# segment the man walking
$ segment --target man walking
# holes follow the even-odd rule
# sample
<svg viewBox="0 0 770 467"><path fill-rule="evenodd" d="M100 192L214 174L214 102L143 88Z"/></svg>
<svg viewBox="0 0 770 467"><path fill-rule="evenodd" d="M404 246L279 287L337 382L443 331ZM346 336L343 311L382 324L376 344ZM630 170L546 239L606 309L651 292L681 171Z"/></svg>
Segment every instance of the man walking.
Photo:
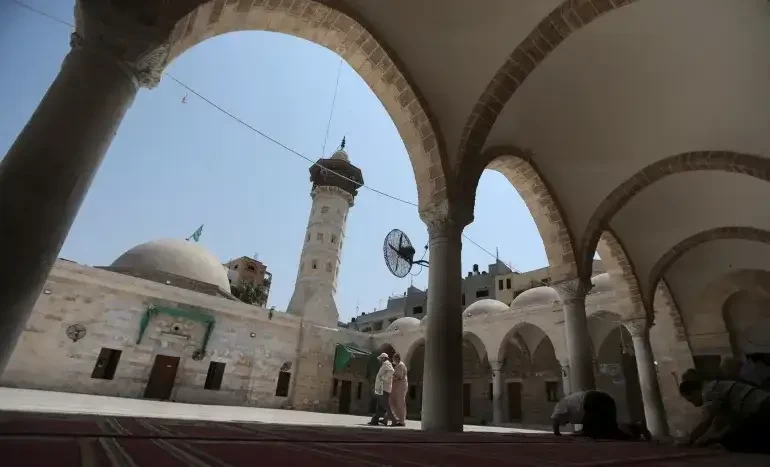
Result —
<svg viewBox="0 0 770 467"><path fill-rule="evenodd" d="M377 357L381 365L375 378L374 388L375 396L377 400L377 404L374 415L368 425L376 426L380 424L387 425L388 417L395 422L395 418L390 407L389 401L393 378L394 368L389 360L389 356L385 352ZM386 417L382 421L380 420L383 416Z"/></svg>

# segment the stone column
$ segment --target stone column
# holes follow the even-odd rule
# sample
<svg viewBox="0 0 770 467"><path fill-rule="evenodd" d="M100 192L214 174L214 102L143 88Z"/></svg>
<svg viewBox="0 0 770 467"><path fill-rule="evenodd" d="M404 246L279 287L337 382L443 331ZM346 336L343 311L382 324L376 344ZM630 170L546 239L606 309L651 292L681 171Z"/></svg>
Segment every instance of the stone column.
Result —
<svg viewBox="0 0 770 467"><path fill-rule="evenodd" d="M430 262L427 307L427 321L423 384L422 429L426 431L459 432L463 430L463 395L461 279L461 233L466 223L459 223L446 210L421 214L429 230L429 258Z"/></svg>
<svg viewBox="0 0 770 467"><path fill-rule="evenodd" d="M505 385L504 376L502 370L505 363L498 361L489 361L493 374L492 394L493 404L493 424L498 426L505 423L504 396L505 392Z"/></svg>
<svg viewBox="0 0 770 467"><path fill-rule="evenodd" d="M0 374L4 370L98 168L126 112L133 102L140 86L151 86L156 84L168 47L158 45L147 31L133 31L131 22L126 22L106 7L107 2L80 0L76 9L77 32L72 34L72 48L64 60L60 71L30 119L0 163L0 302Z"/></svg>
<svg viewBox="0 0 770 467"><path fill-rule="evenodd" d="M649 337L649 327L646 317L622 322L631 334L633 343L647 427L653 436L657 438L668 436L668 426L658 381L656 367Z"/></svg>
<svg viewBox="0 0 770 467"><path fill-rule="evenodd" d="M595 384L592 347L587 326L585 307L585 298L592 285L577 279L557 283L553 287L557 292L562 303L565 320L565 330L570 372L570 393L584 390L595 389Z"/></svg>

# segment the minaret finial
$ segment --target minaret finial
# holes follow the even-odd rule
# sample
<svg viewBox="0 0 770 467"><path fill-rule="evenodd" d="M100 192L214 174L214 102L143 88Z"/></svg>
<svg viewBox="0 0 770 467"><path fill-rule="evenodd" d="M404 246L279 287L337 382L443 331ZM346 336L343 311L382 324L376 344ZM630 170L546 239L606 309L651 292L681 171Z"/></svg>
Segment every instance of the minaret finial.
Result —
<svg viewBox="0 0 770 467"><path fill-rule="evenodd" d="M346 140L344 136L343 138L340 146L340 149L344 150L346 144Z"/></svg>

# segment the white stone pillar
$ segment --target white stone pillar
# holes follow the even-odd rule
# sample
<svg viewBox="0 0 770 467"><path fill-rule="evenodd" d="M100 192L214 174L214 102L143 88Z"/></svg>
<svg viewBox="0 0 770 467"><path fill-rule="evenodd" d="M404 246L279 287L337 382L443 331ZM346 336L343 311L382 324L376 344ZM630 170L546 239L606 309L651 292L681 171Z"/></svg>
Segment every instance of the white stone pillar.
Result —
<svg viewBox="0 0 770 467"><path fill-rule="evenodd" d="M592 285L577 279L556 283L553 287L557 292L562 303L565 320L565 330L570 372L570 393L585 390L595 389L594 369L592 347L588 331L585 308L585 298Z"/></svg>
<svg viewBox="0 0 770 467"><path fill-rule="evenodd" d="M60 71L32 116L0 163L0 306L0 374L4 370L98 168L126 112L133 102L140 86L153 86L157 81L168 48L150 40L154 36L117 16L105 3L80 0L76 9L77 32L72 35L72 49L65 58Z"/></svg>
<svg viewBox="0 0 770 467"><path fill-rule="evenodd" d="M647 428L655 438L668 437L668 425L658 382L657 371L649 338L649 327L646 317L622 322L629 331L632 337L644 409Z"/></svg>
<svg viewBox="0 0 770 467"><path fill-rule="evenodd" d="M428 226L429 236L429 258L430 262L427 307L427 321L423 384L422 429L426 431L459 432L463 430L463 392L461 277L461 233L466 223L460 224L446 212L423 213L423 218Z"/></svg>
<svg viewBox="0 0 770 467"><path fill-rule="evenodd" d="M504 376L502 370L505 363L498 361L489 361L493 375L492 393L493 405L493 424L498 426L505 423L504 398L505 392L505 385Z"/></svg>

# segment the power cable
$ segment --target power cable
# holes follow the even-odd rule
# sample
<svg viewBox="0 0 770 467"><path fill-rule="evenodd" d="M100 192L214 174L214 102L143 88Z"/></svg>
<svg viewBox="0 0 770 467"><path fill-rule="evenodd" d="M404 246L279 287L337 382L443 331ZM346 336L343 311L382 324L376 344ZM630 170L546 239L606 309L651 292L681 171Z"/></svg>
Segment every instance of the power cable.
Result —
<svg viewBox="0 0 770 467"><path fill-rule="evenodd" d="M209 99L166 71L164 74L181 86L208 104L255 133L291 153L309 162L314 166L318 166L330 173L335 175L362 188L399 202L405 204L415 207L419 207L417 203L400 198L356 181L333 170L322 166L315 161L282 143L254 127ZM10 0L15 4L30 11L69 27L74 28L74 25L28 5L18 0ZM342 64L342 57L339 66L330 116L327 125L326 137L324 143L324 153L336 100ZM463 233L462 237L493 258L498 259L498 256L492 253L488 250ZM514 272L521 273L521 271L509 264L509 268Z"/></svg>

